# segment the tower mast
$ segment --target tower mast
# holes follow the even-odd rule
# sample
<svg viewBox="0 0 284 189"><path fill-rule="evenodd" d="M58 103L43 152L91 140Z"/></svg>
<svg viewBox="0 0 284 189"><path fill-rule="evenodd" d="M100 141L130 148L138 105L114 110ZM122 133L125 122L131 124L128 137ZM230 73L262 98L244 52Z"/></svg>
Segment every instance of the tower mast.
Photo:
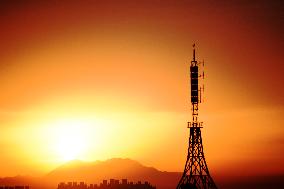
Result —
<svg viewBox="0 0 284 189"><path fill-rule="evenodd" d="M205 74L199 75L199 67L201 64L196 61L195 44L193 46L193 59L190 65L190 72L191 94L192 116L192 122L188 122L188 127L190 130L189 142L187 159L182 177L177 185L177 189L217 189L217 187L209 173L209 171L205 159L203 148L201 132L201 128L203 127L203 122L198 122L198 104L201 103L201 94L204 88L199 87L199 79Z"/></svg>

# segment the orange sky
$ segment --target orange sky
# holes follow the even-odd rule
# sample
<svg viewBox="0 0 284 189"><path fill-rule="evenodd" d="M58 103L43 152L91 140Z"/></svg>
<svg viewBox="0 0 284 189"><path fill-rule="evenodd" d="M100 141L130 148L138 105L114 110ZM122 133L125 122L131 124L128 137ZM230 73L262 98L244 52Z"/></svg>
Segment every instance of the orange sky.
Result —
<svg viewBox="0 0 284 189"><path fill-rule="evenodd" d="M192 43L197 42L197 58L206 62L205 102L201 107L201 119L206 123L203 132L205 153L210 171L214 174L224 174L232 170L245 171L247 175L258 174L276 174L284 172L282 148L284 144L283 113L283 48L283 3L275 1L269 4L264 1L226 1L217 3L212 1L197 2L193 1L134 1L83 1L49 1L49 3L12 3L3 1L1 6L0 55L0 176L12 176L20 174L39 175L46 173L66 161L73 158L89 161L102 160L114 157L126 157L134 159L146 165L169 171L183 171L187 150L188 131L185 123L191 119L189 96L188 66L192 55ZM74 147L73 151L66 148L71 143ZM255 168L247 170L248 166Z"/></svg>

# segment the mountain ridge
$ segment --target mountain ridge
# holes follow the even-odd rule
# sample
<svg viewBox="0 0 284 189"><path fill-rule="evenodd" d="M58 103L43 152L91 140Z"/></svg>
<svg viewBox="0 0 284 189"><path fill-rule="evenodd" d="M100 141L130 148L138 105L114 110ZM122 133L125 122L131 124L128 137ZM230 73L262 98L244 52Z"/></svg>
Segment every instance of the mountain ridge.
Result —
<svg viewBox="0 0 284 189"><path fill-rule="evenodd" d="M117 158L113 158L105 161L85 162L79 161L69 162L57 168L46 175L46 177L50 180L56 181L57 183L61 182L82 181L89 183L99 183L103 180L108 180L111 178L120 180L125 178L134 182L141 181L148 181L152 184L160 188L171 188L175 185L178 180L180 173L176 173L166 172L160 171L152 167L148 167L143 165L137 161L129 159ZM173 177L175 181L173 185L172 179Z"/></svg>

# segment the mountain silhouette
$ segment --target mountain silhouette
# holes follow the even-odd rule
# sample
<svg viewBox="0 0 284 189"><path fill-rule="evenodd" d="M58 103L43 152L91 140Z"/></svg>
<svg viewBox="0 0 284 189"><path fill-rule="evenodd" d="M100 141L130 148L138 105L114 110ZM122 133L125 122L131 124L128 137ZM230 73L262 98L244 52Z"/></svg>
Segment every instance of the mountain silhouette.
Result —
<svg viewBox="0 0 284 189"><path fill-rule="evenodd" d="M143 182L148 181L159 189L169 189L175 188L180 178L182 173L172 172L160 171L152 167L148 167L143 165L136 161L130 159L115 158L104 161L85 162L78 160L74 160L66 163L58 167L42 177L31 177L23 176L0 178L0 185L27 185L31 186L31 189L56 189L59 182L85 182L88 184L98 184L102 182L102 180L117 179L121 180L126 178L130 181L136 182L141 181Z"/></svg>
<svg viewBox="0 0 284 189"><path fill-rule="evenodd" d="M160 189L164 189L175 188L176 185L182 173L168 172L163 172L156 169L152 167L148 167L143 165L136 161L129 159L114 158L104 161L88 162L84 162L77 160L72 161L65 164L55 169L45 176L45 180L52 180L53 182L60 183L58 182L78 181L76 182L83 181L89 183L100 183L104 179L108 180L111 178L120 180L126 178L131 181L137 182L138 181L149 181L153 185Z"/></svg>

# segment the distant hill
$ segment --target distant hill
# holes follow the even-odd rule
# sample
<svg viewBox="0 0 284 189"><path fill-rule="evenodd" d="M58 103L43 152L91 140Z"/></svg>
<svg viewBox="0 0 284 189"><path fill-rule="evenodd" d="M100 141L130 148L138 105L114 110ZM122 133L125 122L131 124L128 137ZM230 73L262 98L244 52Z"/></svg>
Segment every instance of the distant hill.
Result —
<svg viewBox="0 0 284 189"><path fill-rule="evenodd" d="M104 179L108 180L112 178L122 180L120 179L126 178L130 181L135 181L133 182L141 181L143 182L148 181L159 189L169 189L175 188L182 173L172 172L163 172L156 169L152 167L148 167L143 165L136 161L129 159L114 158L105 161L87 162L77 160L71 161L67 163L62 165L49 173L43 177L38 178L32 177L28 177L20 176L14 177L0 178L0 185L6 184L13 185L30 185L32 189L56 189L59 182L67 182L71 181L93 183L100 184Z"/></svg>
<svg viewBox="0 0 284 189"><path fill-rule="evenodd" d="M105 161L98 161L90 163L80 161L76 160L63 165L52 171L45 176L45 180L51 180L57 183L62 181L66 182L71 181L83 181L89 183L100 183L104 179L108 180L111 178L122 180L120 179L126 178L131 181L137 182L138 181L149 181L153 185L160 189L164 189L175 188L182 173L168 172L163 172L156 169L152 167L148 167L144 166L138 162L130 159L113 158Z"/></svg>

